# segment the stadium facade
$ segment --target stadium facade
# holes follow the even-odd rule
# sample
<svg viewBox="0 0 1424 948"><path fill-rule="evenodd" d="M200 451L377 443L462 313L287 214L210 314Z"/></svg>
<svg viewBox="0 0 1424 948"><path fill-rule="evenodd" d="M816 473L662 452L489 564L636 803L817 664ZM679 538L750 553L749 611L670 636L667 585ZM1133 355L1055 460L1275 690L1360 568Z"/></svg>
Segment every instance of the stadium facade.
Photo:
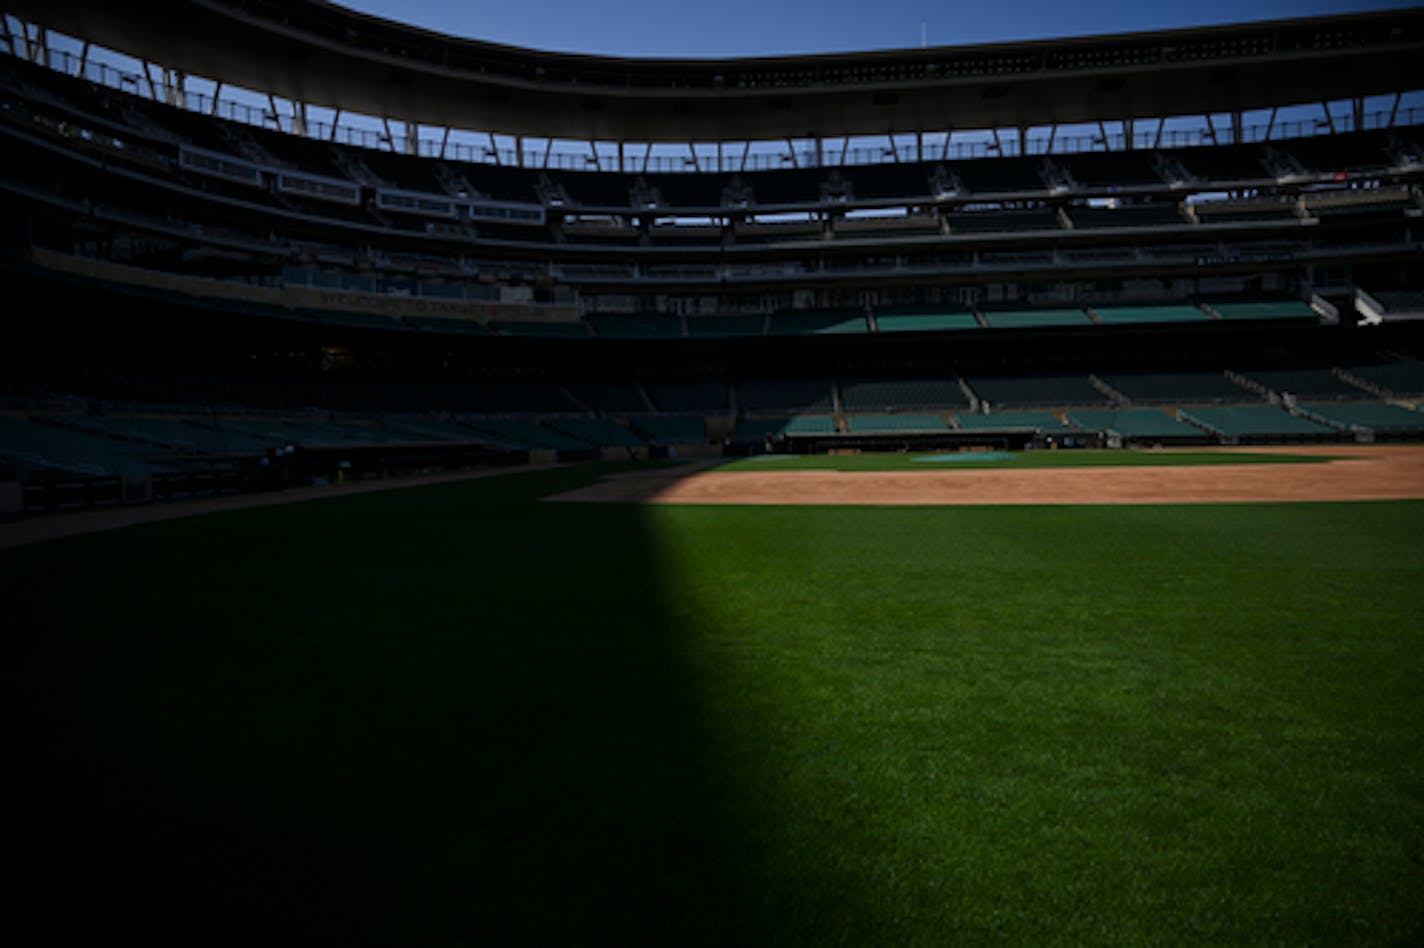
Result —
<svg viewBox="0 0 1424 948"><path fill-rule="evenodd" d="M846 54L726 60L633 59L542 52L443 36L325 4L284 0L170 0L140 5L7 0L0 63L4 264L26 304L12 310L0 449L34 505L237 487L255 479L557 456L1037 443L1315 441L1417 438L1424 428L1419 317L1424 316L1424 106L1413 65L1424 50L1424 12L1418 9L1066 40Z"/></svg>

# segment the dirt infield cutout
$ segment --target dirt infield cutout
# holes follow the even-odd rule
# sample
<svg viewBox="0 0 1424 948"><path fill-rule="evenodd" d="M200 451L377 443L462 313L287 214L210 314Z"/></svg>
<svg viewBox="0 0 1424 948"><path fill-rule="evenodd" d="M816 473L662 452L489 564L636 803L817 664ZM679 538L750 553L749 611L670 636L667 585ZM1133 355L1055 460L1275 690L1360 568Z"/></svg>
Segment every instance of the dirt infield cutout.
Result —
<svg viewBox="0 0 1424 948"><path fill-rule="evenodd" d="M1200 466L1142 466L1004 469L955 468L918 471L743 470L673 467L623 473L594 485L547 498L552 501L742 505L949 505L1104 504L1167 504L1424 499L1424 446L1370 445L1334 446L1312 445L1286 448L1252 447L1245 452L1329 455L1329 463L1236 464Z"/></svg>

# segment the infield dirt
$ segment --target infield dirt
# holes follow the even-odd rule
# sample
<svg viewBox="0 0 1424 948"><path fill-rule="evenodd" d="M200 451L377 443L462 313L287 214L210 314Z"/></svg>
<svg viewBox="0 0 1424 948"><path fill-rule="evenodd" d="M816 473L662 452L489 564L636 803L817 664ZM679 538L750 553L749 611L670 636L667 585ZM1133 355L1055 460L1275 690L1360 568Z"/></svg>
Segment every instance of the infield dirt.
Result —
<svg viewBox="0 0 1424 948"><path fill-rule="evenodd" d="M599 483L549 498L556 501L691 504L808 505L1179 504L1196 503L1391 500L1424 498L1424 446L1327 446L1241 449L1256 453L1330 455L1329 463L1295 463L1004 469L954 469L860 472L821 470L758 471L676 467L622 473Z"/></svg>

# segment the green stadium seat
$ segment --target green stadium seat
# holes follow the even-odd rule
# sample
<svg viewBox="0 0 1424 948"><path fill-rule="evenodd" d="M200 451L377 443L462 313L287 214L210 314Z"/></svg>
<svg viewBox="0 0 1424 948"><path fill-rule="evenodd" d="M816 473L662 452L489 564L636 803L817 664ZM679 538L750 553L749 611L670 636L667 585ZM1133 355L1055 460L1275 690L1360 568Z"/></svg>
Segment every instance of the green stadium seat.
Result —
<svg viewBox="0 0 1424 948"><path fill-rule="evenodd" d="M988 413L960 413L954 418L958 427L965 430L987 431L998 430L1025 430L1066 431L1071 430L1064 422L1051 412L1041 411L1007 411Z"/></svg>

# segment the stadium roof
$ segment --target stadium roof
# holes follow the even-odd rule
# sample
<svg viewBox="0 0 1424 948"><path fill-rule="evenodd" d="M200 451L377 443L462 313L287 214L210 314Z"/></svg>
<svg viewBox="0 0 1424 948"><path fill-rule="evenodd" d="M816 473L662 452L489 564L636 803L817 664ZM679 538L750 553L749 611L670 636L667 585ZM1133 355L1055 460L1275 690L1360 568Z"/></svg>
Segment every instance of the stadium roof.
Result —
<svg viewBox="0 0 1424 948"><path fill-rule="evenodd" d="M171 68L313 105L418 123L537 138L654 142L774 140L958 129L1022 127L1240 111L1409 91L1424 45L1424 12L1422 8L1096 37L872 52L728 59L629 58L549 52L452 37L313 0L146 0L141 4L64 0L7 0L8 12L32 22Z"/></svg>

